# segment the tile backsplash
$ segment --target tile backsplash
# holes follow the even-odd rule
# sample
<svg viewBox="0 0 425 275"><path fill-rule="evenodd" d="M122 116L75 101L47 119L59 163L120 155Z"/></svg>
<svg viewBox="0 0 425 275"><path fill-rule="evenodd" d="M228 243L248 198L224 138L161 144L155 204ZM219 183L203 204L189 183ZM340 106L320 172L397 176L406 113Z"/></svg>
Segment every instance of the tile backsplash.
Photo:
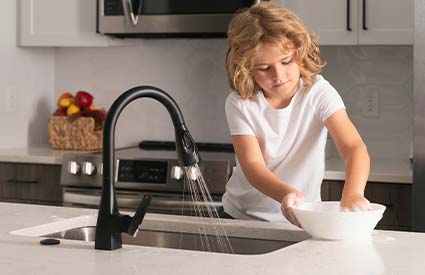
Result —
<svg viewBox="0 0 425 275"><path fill-rule="evenodd" d="M413 129L413 48L408 46L355 46L351 47L321 47L322 58L327 62L322 74L330 81L339 92L344 100L349 114L368 147L370 155L377 157L399 157L408 158ZM375 105L375 111L369 112L370 102L376 96L377 100L371 103Z"/></svg>
<svg viewBox="0 0 425 275"><path fill-rule="evenodd" d="M152 40L139 40L137 45L125 47L99 48L59 48L55 50L55 90L56 96L63 91L75 92L82 89L93 92L96 106L108 108L116 97L130 87L141 85L153 85L161 88L170 93L178 103L191 133L197 141L220 142L230 142L224 111L224 102L229 91L224 63L226 48L226 39L178 39L170 41L166 39ZM322 74L336 87L343 98L351 118L366 142L371 155L377 157L408 157L412 135L413 65L413 47L366 46L340 47L321 47L323 60L327 62ZM130 104L118 121L116 137L116 145L121 146L134 144L143 139L174 140L173 126L164 108L150 100L142 99ZM369 105L370 95L375 97L376 109L365 113Z"/></svg>

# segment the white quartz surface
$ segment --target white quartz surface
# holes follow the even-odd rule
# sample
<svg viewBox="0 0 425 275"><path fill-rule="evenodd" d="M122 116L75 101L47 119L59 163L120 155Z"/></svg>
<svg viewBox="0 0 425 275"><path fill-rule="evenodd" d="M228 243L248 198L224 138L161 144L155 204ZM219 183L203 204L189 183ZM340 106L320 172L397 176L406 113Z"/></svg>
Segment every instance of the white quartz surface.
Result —
<svg viewBox="0 0 425 275"><path fill-rule="evenodd" d="M381 182L400 183L411 184L413 176L410 160L408 159L372 158L371 161L370 172L368 180L370 182ZM326 160L325 169L324 180L345 180L345 165L343 161L339 158L331 158Z"/></svg>
<svg viewBox="0 0 425 275"><path fill-rule="evenodd" d="M46 206L0 203L0 213L2 217L0 221L0 269L2 274L162 274L166 275L175 274L195 275L204 274L310 274L326 275L333 274L423 274L425 254L425 234L389 231L374 231L371 240L362 242L329 241L306 239L301 231L290 225L250 221L227 221L234 232L241 231L256 233L269 229L272 235L293 238L299 238L300 242L273 252L261 255L235 255L149 247L124 245L122 249L111 251L96 251L92 242L61 240L61 245L51 246L43 246L39 244L41 238L12 235L10 231L79 216L95 214L94 210ZM191 217L184 217L148 214L145 222L152 227L158 222L167 220L171 225L183 222L191 223Z"/></svg>
<svg viewBox="0 0 425 275"><path fill-rule="evenodd" d="M46 164L62 164L62 157L66 154L85 154L94 152L92 151L83 151L61 150L55 150L51 148L47 147L30 147L26 148L20 148L0 149L0 162L10 162L23 163Z"/></svg>

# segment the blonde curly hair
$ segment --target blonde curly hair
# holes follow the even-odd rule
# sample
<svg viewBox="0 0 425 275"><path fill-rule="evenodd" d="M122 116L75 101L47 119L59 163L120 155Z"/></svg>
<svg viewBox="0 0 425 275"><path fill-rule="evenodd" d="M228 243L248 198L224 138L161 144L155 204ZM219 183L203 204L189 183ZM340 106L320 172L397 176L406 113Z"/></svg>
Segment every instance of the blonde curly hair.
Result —
<svg viewBox="0 0 425 275"><path fill-rule="evenodd" d="M254 60L260 46L264 44L271 43L280 47L284 53L295 49L295 60L300 67L300 75L308 89L313 85L315 77L321 70L324 65L321 61L317 38L314 34L310 34L301 20L291 11L269 2L260 2L240 12L236 13L229 25L228 32L228 49L226 57L226 67L229 78L229 82L231 89L238 92L242 99L252 98L261 89L255 81L251 72L253 67L252 60Z"/></svg>

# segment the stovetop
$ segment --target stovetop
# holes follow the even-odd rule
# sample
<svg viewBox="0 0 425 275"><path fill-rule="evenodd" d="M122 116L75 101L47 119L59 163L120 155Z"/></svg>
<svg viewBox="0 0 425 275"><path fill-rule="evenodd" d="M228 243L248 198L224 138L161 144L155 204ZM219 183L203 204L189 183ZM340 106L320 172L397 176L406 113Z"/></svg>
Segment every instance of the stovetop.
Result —
<svg viewBox="0 0 425 275"><path fill-rule="evenodd" d="M177 153L175 149L175 142L167 141L155 141L148 140L140 142L137 146L133 146L116 149L115 153L115 157L121 159L177 159ZM214 160L233 159L235 158L233 146L232 144L220 143L196 143L201 160ZM101 151L97 154L101 155Z"/></svg>
<svg viewBox="0 0 425 275"><path fill-rule="evenodd" d="M143 149L144 150L176 150L175 143L176 142L170 141L161 141L145 140L139 143L139 148ZM232 144L226 143L219 143L201 142L197 142L196 145L199 151L218 152L234 152L234 149Z"/></svg>

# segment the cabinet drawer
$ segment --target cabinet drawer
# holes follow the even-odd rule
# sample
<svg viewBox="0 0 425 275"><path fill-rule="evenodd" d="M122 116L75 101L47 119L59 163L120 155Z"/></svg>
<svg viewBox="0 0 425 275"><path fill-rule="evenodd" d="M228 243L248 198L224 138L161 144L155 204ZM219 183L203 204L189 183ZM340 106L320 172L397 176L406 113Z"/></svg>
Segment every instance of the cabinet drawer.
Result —
<svg viewBox="0 0 425 275"><path fill-rule="evenodd" d="M0 163L0 198L7 201L30 202L51 202L55 204L60 204L62 200L62 195L60 181L61 165L55 165L30 164L12 163Z"/></svg>
<svg viewBox="0 0 425 275"><path fill-rule="evenodd" d="M378 224L377 229L395 229L408 230L411 228L412 216L412 209L411 204L412 200L411 189L411 185L405 184L368 182L365 191L365 196L372 202L382 204L387 207L382 219ZM342 195L343 185L343 181L328 181L329 187L329 200L340 200Z"/></svg>

